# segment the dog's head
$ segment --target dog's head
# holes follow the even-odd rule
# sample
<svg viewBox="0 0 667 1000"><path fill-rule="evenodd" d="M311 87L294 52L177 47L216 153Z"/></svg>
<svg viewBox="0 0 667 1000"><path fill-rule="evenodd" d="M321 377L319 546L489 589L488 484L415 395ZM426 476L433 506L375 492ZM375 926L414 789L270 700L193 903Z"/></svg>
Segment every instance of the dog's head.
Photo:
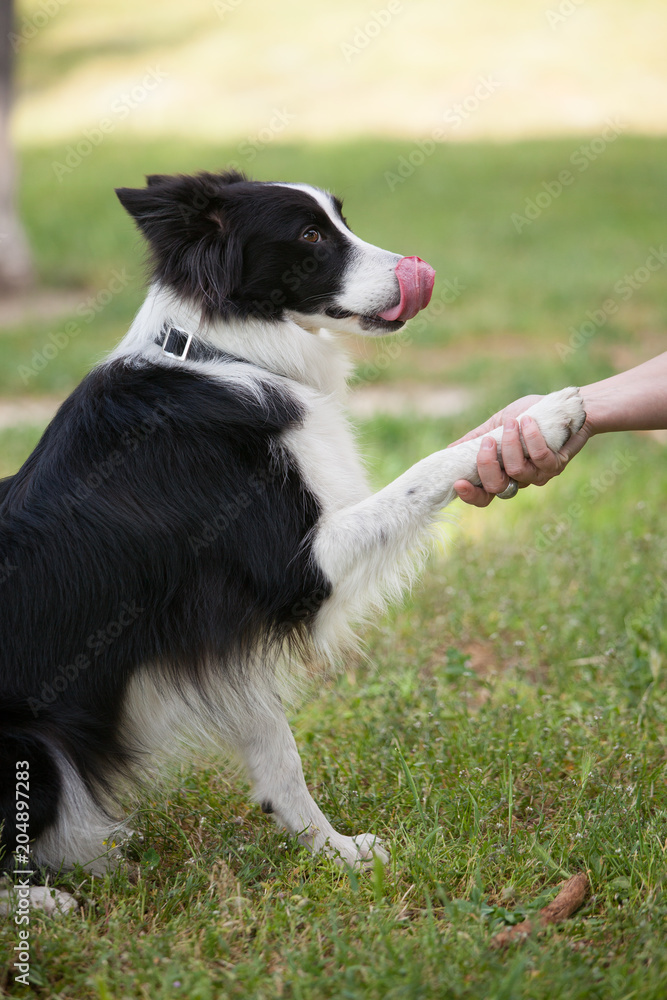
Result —
<svg viewBox="0 0 667 1000"><path fill-rule="evenodd" d="M434 269L416 257L402 257L359 240L348 227L339 200L318 189L304 185L250 181L239 173L201 173L195 176L149 176L143 189L120 188L115 192L148 241L151 251L154 279L200 307L207 318L215 316L280 320L289 317L310 330L318 327L377 336L397 330L429 302L434 282Z"/></svg>

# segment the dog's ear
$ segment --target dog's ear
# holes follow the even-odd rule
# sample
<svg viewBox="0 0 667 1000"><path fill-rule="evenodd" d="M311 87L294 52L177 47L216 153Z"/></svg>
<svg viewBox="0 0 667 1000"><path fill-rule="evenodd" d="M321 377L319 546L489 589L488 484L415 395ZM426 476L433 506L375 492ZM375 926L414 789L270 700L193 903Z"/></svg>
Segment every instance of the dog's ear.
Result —
<svg viewBox="0 0 667 1000"><path fill-rule="evenodd" d="M116 188L116 195L148 241L152 254L154 277L169 284L181 293L198 300L208 313L223 312L228 308L241 279L242 257L239 241L227 223L228 187L246 179L236 174L200 174L196 176L180 176L150 175L145 188Z"/></svg>
<svg viewBox="0 0 667 1000"><path fill-rule="evenodd" d="M146 175L146 183L148 187L153 186L157 184L163 184L169 182L170 178L169 175L155 174L151 175Z"/></svg>
<svg viewBox="0 0 667 1000"><path fill-rule="evenodd" d="M139 224L150 216L162 215L171 208L187 219L219 219L219 210L225 198L225 193L234 185L247 181L247 176L232 170L218 173L201 173L195 176L154 174L146 176L146 188L117 188L116 193L122 205Z"/></svg>
<svg viewBox="0 0 667 1000"><path fill-rule="evenodd" d="M193 176L148 175L146 188L116 188L116 194L123 206L149 240L156 235L156 229L165 224L172 225L179 221L186 227L191 226L197 231L191 235L201 236L203 231L210 227L219 231L222 225L226 195L231 186L247 179L241 174L231 171L218 174L203 173Z"/></svg>
<svg viewBox="0 0 667 1000"><path fill-rule="evenodd" d="M121 204L132 217L139 224L141 219L149 215L153 207L153 200L150 196L148 189L121 188L116 188L115 192Z"/></svg>

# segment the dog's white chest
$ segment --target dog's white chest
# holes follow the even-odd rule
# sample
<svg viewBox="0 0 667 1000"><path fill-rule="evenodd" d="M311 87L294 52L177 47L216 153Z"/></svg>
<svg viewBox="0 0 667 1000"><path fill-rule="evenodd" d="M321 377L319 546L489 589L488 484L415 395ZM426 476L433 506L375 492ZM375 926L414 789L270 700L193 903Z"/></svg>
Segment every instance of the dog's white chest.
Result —
<svg viewBox="0 0 667 1000"><path fill-rule="evenodd" d="M304 480L317 499L323 515L329 514L365 499L371 493L363 466L358 454L356 442L341 404L335 398L319 399L309 412L301 427L288 431L284 436L284 442L297 462Z"/></svg>

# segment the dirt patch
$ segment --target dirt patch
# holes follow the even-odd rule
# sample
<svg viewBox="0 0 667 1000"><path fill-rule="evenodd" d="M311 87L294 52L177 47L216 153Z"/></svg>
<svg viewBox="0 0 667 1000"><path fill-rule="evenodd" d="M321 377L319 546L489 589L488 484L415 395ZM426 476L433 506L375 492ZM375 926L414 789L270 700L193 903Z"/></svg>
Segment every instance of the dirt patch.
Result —
<svg viewBox="0 0 667 1000"><path fill-rule="evenodd" d="M462 651L469 659L469 668L481 679L486 680L506 667L506 662L500 659L494 644L477 640L469 643L462 647Z"/></svg>
<svg viewBox="0 0 667 1000"><path fill-rule="evenodd" d="M427 347L416 344L411 345L409 357L426 372L445 372L466 363L476 357L492 357L501 359L518 358L553 357L554 346L547 341L540 342L530 337L504 331L499 331L476 336L474 342L461 338L440 346Z"/></svg>
<svg viewBox="0 0 667 1000"><path fill-rule="evenodd" d="M367 418L379 413L395 414L407 412L421 416L438 417L455 415L470 407L475 395L465 388L427 386L416 384L403 384L363 386L356 389L350 394L349 409L356 417Z"/></svg>
<svg viewBox="0 0 667 1000"><path fill-rule="evenodd" d="M620 372L640 364L664 351L664 331L650 330L644 330L638 332L637 340L633 343L611 344L606 346L606 352L615 369Z"/></svg>
<svg viewBox="0 0 667 1000"><path fill-rule="evenodd" d="M0 330L17 326L35 319L54 319L72 312L82 301L83 290L73 290L34 289L0 297Z"/></svg>
<svg viewBox="0 0 667 1000"><path fill-rule="evenodd" d="M491 357L501 359L526 359L527 364L535 357L544 358L553 357L554 347L548 341L536 342L534 338L500 330L484 335L476 335L474 343L462 337L445 344L424 346L418 343L407 345L401 349L400 362L387 366L387 377L391 378L392 373L403 371L422 384L426 382L452 382L451 372L477 357ZM348 351L355 361L372 365L382 354L382 350L362 341L348 344ZM405 378L400 384L405 385Z"/></svg>
<svg viewBox="0 0 667 1000"><path fill-rule="evenodd" d="M0 400L0 429L21 425L45 425L51 420L63 400L61 397L39 397L35 398L24 398L4 400Z"/></svg>

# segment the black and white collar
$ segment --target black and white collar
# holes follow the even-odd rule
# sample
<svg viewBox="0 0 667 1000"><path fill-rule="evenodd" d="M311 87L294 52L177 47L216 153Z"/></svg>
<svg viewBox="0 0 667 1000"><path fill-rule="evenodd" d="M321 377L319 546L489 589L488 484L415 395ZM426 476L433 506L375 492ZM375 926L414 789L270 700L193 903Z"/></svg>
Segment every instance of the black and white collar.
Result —
<svg viewBox="0 0 667 1000"><path fill-rule="evenodd" d="M155 340L155 344L161 348L163 354L173 359L178 360L202 361L241 360L206 343L180 327L165 324Z"/></svg>

